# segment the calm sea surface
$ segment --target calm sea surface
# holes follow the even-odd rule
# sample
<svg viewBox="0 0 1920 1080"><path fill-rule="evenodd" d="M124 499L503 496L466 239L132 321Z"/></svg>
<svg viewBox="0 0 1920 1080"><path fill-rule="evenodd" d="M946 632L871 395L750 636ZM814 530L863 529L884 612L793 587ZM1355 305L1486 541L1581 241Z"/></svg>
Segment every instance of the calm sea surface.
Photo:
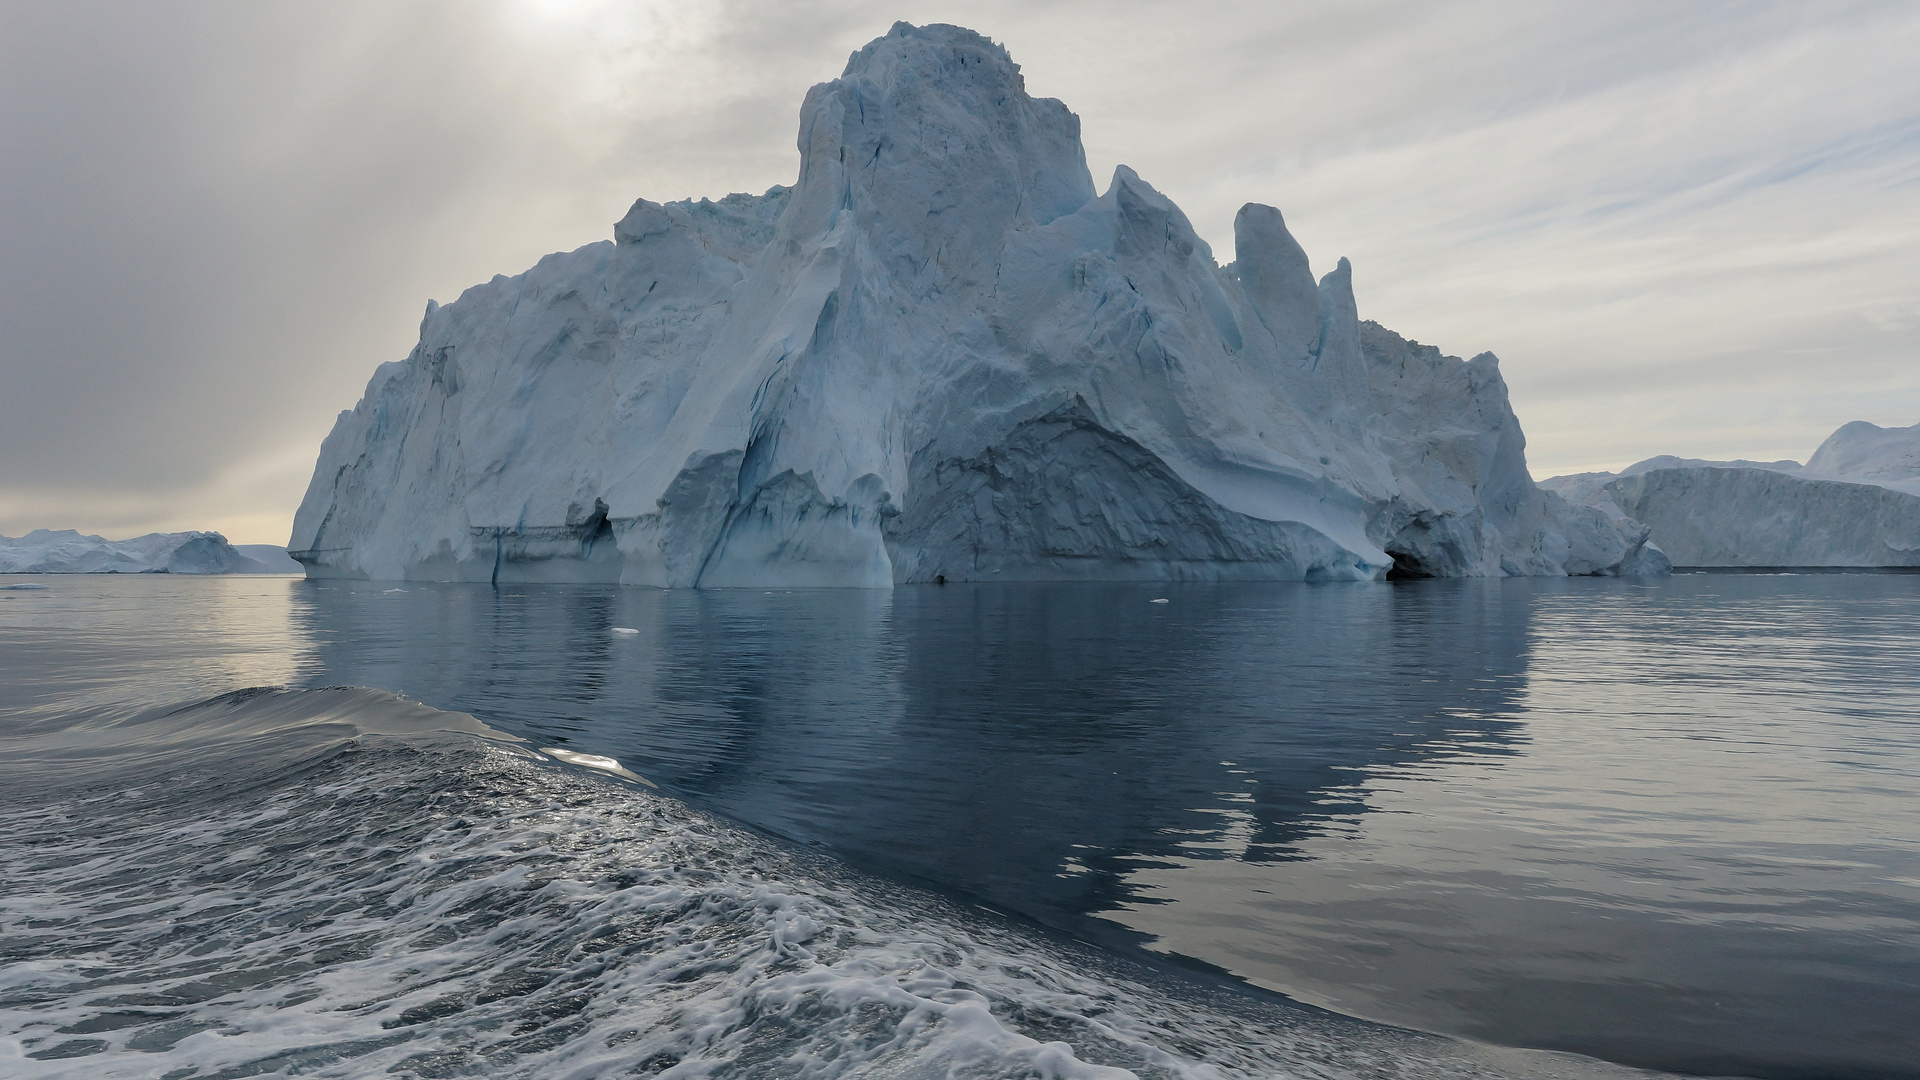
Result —
<svg viewBox="0 0 1920 1080"><path fill-rule="evenodd" d="M0 1073L11 1075L747 1075L1368 1076L1625 1075L1567 1055L1510 1055L1499 1046L1562 1051L1654 1070L1766 1077L1920 1077L1920 575L1815 574L1335 585L1024 585L786 592L308 582L289 578L5 577L0 612ZM616 758L659 792L532 753L548 747ZM617 966L591 943L619 939ZM266 685L286 693L212 698Z"/></svg>

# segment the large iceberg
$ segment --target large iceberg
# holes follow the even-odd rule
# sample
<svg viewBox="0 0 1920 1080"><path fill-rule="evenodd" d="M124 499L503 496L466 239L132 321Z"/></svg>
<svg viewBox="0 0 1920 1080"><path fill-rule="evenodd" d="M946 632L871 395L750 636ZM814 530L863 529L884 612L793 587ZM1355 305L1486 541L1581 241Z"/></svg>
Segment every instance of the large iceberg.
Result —
<svg viewBox="0 0 1920 1080"><path fill-rule="evenodd" d="M193 574L280 573L285 568L254 558L233 547L220 533L199 531L149 534L115 542L71 530L35 530L19 538L0 537L0 573L17 574L152 573Z"/></svg>
<svg viewBox="0 0 1920 1080"><path fill-rule="evenodd" d="M1347 260L1317 282L1277 209L1249 203L1235 221L1235 262L1222 268L1175 204L1124 166L1098 194L1086 167L1077 117L1057 100L1032 98L1004 49L965 28L900 24L852 56L841 78L812 88L801 110L798 181L757 195L633 205L613 237L473 288L445 307L430 302L412 355L378 368L363 399L325 440L289 546L313 577L614 581L661 586L888 586L901 582L1058 579L1372 579L1384 576L1657 572L1665 566L1640 527L1536 489L1525 470L1523 437L1492 354L1464 362L1357 318Z"/></svg>
<svg viewBox="0 0 1920 1080"><path fill-rule="evenodd" d="M1839 429L1819 446L1803 468L1798 462L1711 461L1663 456L1637 463L1618 473L1586 473L1550 478L1541 486L1620 519L1633 518L1652 529L1652 539L1677 565L1711 567L1920 567L1920 426L1887 429L1858 420Z"/></svg>

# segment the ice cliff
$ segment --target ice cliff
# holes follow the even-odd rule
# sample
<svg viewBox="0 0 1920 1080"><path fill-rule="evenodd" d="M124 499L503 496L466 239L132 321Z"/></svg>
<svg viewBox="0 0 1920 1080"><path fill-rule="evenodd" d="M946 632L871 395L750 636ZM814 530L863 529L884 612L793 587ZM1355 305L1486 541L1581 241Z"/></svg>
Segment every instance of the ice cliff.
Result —
<svg viewBox="0 0 1920 1080"><path fill-rule="evenodd" d="M1124 166L1096 193L1081 147L1078 118L1057 100L1032 98L1004 49L965 28L900 24L852 56L841 78L812 88L800 111L798 180L760 195L633 205L613 237L473 288L445 307L430 302L412 355L382 367L325 441L289 546L311 576L488 580L600 580L667 586L886 586L902 582L1046 579L1371 579L1386 576L1656 572L1665 566L1640 527L1536 489L1525 470L1523 437L1492 354L1464 362L1358 319L1347 260L1317 281L1277 209L1250 203L1237 215L1234 262L1223 269L1174 203Z"/></svg>
<svg viewBox="0 0 1920 1080"><path fill-rule="evenodd" d="M1920 426L1888 429L1857 420L1840 428L1815 451L1804 467L1796 462L1709 461L1662 456L1637 463L1618 473L1587 473L1551 478L1541 484L1571 500L1623 519L1636 519L1652 529L1652 539L1676 564L1685 566L1872 567L1920 567Z"/></svg>
<svg viewBox="0 0 1920 1080"><path fill-rule="evenodd" d="M218 532L155 533L116 542L70 530L52 531L39 528L19 538L0 537L0 574L138 573L215 574L284 572L280 566L270 566L237 550Z"/></svg>

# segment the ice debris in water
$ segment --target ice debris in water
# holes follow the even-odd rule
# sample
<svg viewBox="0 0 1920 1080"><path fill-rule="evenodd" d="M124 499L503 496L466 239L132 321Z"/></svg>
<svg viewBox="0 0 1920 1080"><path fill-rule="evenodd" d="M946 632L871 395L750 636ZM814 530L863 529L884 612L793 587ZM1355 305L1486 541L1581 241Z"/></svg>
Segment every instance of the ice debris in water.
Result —
<svg viewBox="0 0 1920 1080"><path fill-rule="evenodd" d="M1885 428L1858 420L1838 428L1806 462L1686 459L1665 455L1638 462L1618 473L1596 472L1551 477L1540 485L1621 520L1636 519L1651 528L1651 540L1678 566L1920 567L1920 427Z"/></svg>
<svg viewBox="0 0 1920 1080"><path fill-rule="evenodd" d="M563 762L617 776L642 783L650 787L657 787L651 781L623 767L618 760L611 757L573 751L562 748L544 747L541 752Z"/></svg>
<svg viewBox="0 0 1920 1080"><path fill-rule="evenodd" d="M1150 603L1157 604L1167 604L1171 602L1168 598L1157 598L1149 601Z"/></svg>
<svg viewBox="0 0 1920 1080"><path fill-rule="evenodd" d="M1359 319L1347 260L1318 278L1276 208L1248 203L1235 219L1233 260L1223 268L1174 202L1123 165L1098 192L1085 160L1078 117L1058 100L1032 97L1004 48L963 27L900 25L852 55L841 78L813 87L800 110L800 175L792 187L661 204L640 199L604 240L429 305L408 358L382 366L325 440L292 534L293 553L315 577L616 581L659 586L798 587L993 580L1351 579L1662 572L1640 526L1537 490L1526 470L1523 435L1492 353L1463 361Z"/></svg>
<svg viewBox="0 0 1920 1080"><path fill-rule="evenodd" d="M636 635L641 632L636 628L624 627L610 627L612 633L618 635Z"/></svg>

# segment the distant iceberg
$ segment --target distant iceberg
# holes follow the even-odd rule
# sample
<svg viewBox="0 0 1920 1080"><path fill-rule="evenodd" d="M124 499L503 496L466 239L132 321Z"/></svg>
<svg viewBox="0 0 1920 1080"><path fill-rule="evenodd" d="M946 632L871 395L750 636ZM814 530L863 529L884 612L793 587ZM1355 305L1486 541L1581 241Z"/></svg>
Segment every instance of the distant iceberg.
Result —
<svg viewBox="0 0 1920 1080"><path fill-rule="evenodd" d="M1665 570L1643 527L1535 488L1525 468L1523 436L1493 355L1462 361L1358 318L1346 259L1317 281L1277 209L1249 203L1235 221L1235 261L1222 268L1176 205L1124 166L1096 193L1073 114L1058 100L1032 98L1004 48L964 28L900 24L852 56L841 78L812 88L801 110L799 179L761 194L634 205L613 236L429 306L409 358L384 365L324 442L289 545L310 576L400 579L614 581L661 586L863 586L966 580L1295 579L1639 573Z"/></svg>
<svg viewBox="0 0 1920 1080"><path fill-rule="evenodd" d="M241 555L259 565L259 569L249 569L238 572L252 573L299 574L304 573L304 567L288 555L286 548L278 545L243 544L233 546Z"/></svg>
<svg viewBox="0 0 1920 1080"><path fill-rule="evenodd" d="M218 532L154 533L116 542L70 530L51 531L39 528L19 538L0 537L0 574L164 573L197 575L293 572L287 569L284 549L265 545L249 545L247 549L267 558L255 558L232 545Z"/></svg>
<svg viewBox="0 0 1920 1080"><path fill-rule="evenodd" d="M1913 491L1920 476L1920 424L1902 428L1882 428L1866 421L1854 421L1839 428L1815 450L1805 466L1808 472L1890 485L1899 490Z"/></svg>
<svg viewBox="0 0 1920 1080"><path fill-rule="evenodd" d="M1843 426L1822 443L1803 467L1797 462L1710 461L1662 456L1637 463L1621 472L1572 474L1541 481L1542 487L1621 519L1634 519L1651 528L1652 541L1677 565L1711 567L1920 567L1920 427L1884 428L1858 420Z"/></svg>

